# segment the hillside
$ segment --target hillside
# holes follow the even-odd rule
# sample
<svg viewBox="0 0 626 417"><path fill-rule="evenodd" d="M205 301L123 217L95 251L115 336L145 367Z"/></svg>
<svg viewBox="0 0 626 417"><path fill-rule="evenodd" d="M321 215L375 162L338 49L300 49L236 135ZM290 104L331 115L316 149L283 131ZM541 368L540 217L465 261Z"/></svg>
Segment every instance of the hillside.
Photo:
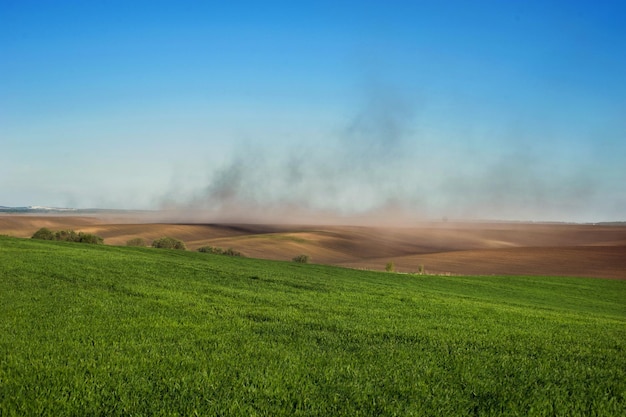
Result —
<svg viewBox="0 0 626 417"><path fill-rule="evenodd" d="M0 415L274 415L354 416L359 415L585 415L622 416L626 410L626 281L538 277L453 277L392 274L177 251L0 238Z"/></svg>

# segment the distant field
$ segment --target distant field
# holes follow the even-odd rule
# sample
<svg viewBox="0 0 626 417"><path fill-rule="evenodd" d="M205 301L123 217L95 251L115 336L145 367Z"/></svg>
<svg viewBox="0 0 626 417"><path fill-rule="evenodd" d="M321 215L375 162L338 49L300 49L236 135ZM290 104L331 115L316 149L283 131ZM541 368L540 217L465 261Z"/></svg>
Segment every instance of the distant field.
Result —
<svg viewBox="0 0 626 417"><path fill-rule="evenodd" d="M190 252L26 240L0 236L0 415L84 415L359 416L465 416L469 415L518 416L579 415L626 416L626 282L617 280L510 276L470 277L421 276L352 270L326 266L229 257Z"/></svg>
<svg viewBox="0 0 626 417"><path fill-rule="evenodd" d="M124 246L129 239L142 238L148 243L163 236L170 236L182 240L191 251L203 246L231 247L250 257L277 260L289 260L300 254L310 255L314 263L344 266L361 269L384 270L386 263L393 261L400 272L414 272L423 268L433 274L480 275L534 275L569 276L626 279L626 224L598 225L582 224L502 222L430 222L410 224L400 227L328 225L260 224L213 224L157 222L157 218L139 214L43 215L0 214L0 233L16 237L31 237L41 226L56 230L69 229L96 234L104 238L105 244Z"/></svg>

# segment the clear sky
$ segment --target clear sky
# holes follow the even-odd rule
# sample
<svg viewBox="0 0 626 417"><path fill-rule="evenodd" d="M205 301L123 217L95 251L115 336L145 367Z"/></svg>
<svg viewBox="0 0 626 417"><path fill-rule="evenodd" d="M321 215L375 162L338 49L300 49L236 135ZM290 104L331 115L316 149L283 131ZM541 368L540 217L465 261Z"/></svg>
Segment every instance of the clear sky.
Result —
<svg viewBox="0 0 626 417"><path fill-rule="evenodd" d="M294 213L322 211L349 216L393 208L424 218L473 218L578 221L626 220L626 4L622 1L173 1L57 1L0 0L0 206L39 205L84 208L158 209L163 208L192 209L214 213L239 207L252 213L293 208Z"/></svg>

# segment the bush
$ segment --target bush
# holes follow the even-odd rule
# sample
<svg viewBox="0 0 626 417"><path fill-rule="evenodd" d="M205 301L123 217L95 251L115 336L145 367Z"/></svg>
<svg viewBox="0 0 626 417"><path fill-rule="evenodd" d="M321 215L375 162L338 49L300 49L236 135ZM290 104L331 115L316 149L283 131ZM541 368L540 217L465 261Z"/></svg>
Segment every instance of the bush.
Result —
<svg viewBox="0 0 626 417"><path fill-rule="evenodd" d="M152 247L157 248L169 249L186 250L186 245L180 240L174 238L168 237L163 237L152 242Z"/></svg>
<svg viewBox="0 0 626 417"><path fill-rule="evenodd" d="M41 228L32 235L31 239L50 240L55 240L55 234L50 230L44 227L42 228Z"/></svg>
<svg viewBox="0 0 626 417"><path fill-rule="evenodd" d="M79 232L77 241L82 243L93 244L103 244L104 242L103 238L99 236L92 234L87 233Z"/></svg>
<svg viewBox="0 0 626 417"><path fill-rule="evenodd" d="M388 272L394 272L395 270L395 265L393 261L386 263L385 270Z"/></svg>
<svg viewBox="0 0 626 417"><path fill-rule="evenodd" d="M229 256L242 257L243 257L243 254L241 252L237 251L232 248L229 248L223 252L223 255Z"/></svg>
<svg viewBox="0 0 626 417"><path fill-rule="evenodd" d="M75 242L93 244L103 244L104 240L102 237L92 234L81 232L77 233L73 230L65 230L53 232L46 228L40 228L32 237L32 239L49 240Z"/></svg>
<svg viewBox="0 0 626 417"><path fill-rule="evenodd" d="M305 254L302 254L297 256L292 259L293 262L307 264L310 262L310 258L309 256Z"/></svg>
<svg viewBox="0 0 626 417"><path fill-rule="evenodd" d="M147 246L147 245L146 241L142 238L135 238L131 239L126 242L126 246L137 247L143 247Z"/></svg>
<svg viewBox="0 0 626 417"><path fill-rule="evenodd" d="M225 250L218 247L206 246L198 249L199 252L206 253L216 254L229 256L240 257L245 257L241 252L237 251L232 248L229 248Z"/></svg>
<svg viewBox="0 0 626 417"><path fill-rule="evenodd" d="M55 240L60 241L77 242L81 241L78 235L75 231L71 230L63 230L55 232Z"/></svg>
<svg viewBox="0 0 626 417"><path fill-rule="evenodd" d="M224 252L222 248L209 246L203 246L205 247L200 247L198 250L198 252L204 253L219 254L223 254L223 252Z"/></svg>

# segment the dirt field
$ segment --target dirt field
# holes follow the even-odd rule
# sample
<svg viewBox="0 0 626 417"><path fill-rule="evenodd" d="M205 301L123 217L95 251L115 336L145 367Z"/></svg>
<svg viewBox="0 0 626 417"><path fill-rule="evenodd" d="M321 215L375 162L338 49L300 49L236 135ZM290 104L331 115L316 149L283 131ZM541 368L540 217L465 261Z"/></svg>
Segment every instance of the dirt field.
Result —
<svg viewBox="0 0 626 417"><path fill-rule="evenodd" d="M150 223L148 219L126 216L108 216L33 215L1 214L0 219L0 233L17 237L29 237L42 226L53 230L72 229L102 236L106 244L123 245L131 238L142 237L149 243L154 239L167 235L183 240L191 251L206 245L237 249L249 257L288 260L299 254L308 254L313 262L359 268L383 270L387 262L393 261L399 272L416 272L422 264L427 273L448 274L495 274L581 276L620 279L626 279L626 226L559 224L452 222L417 223L407 227L323 226L224 224Z"/></svg>

